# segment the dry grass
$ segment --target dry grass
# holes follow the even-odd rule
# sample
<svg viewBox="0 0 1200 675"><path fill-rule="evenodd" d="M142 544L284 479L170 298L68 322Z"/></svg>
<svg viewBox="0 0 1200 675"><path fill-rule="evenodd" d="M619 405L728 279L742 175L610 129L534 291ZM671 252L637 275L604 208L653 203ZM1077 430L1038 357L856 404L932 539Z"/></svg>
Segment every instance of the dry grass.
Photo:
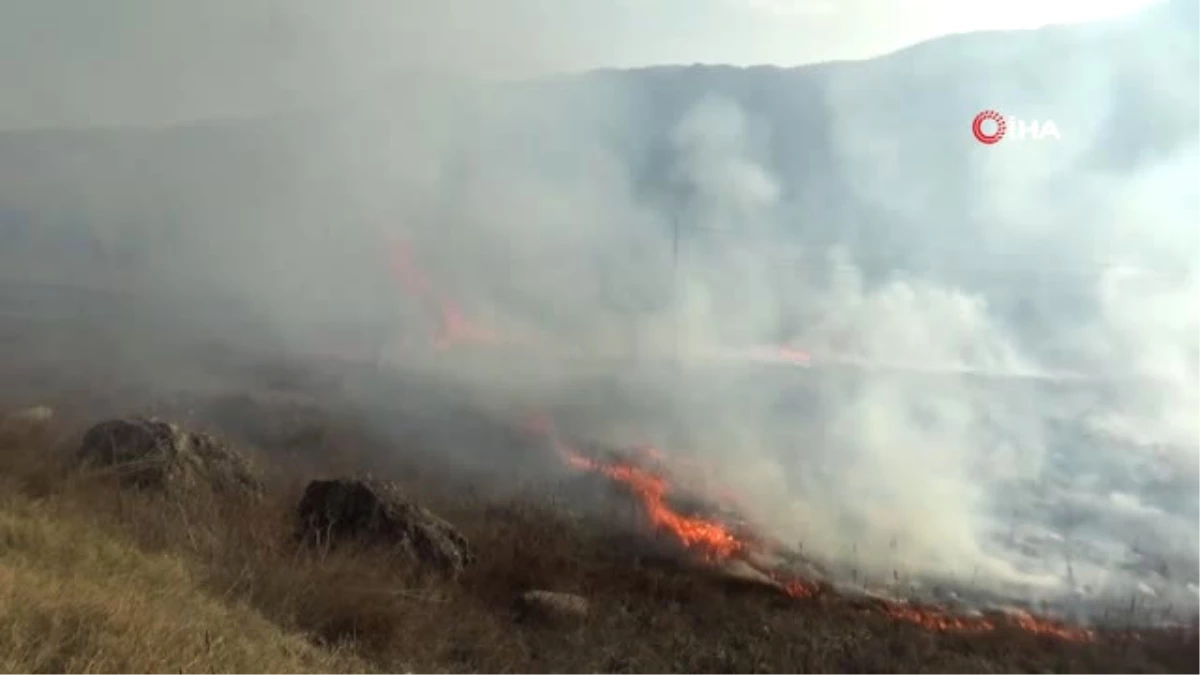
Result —
<svg viewBox="0 0 1200 675"><path fill-rule="evenodd" d="M314 672L363 668L365 664L348 655L316 648L299 635L284 631L241 603L223 602L203 591L187 560L177 555L147 553L120 536L93 527L87 520L16 496L0 506L0 633L5 637L0 654L0 670L11 672Z"/></svg>
<svg viewBox="0 0 1200 675"><path fill-rule="evenodd" d="M458 490L431 490L427 477L414 491L442 497L433 507L461 527L479 551L481 561L456 582L436 578L378 551L304 552L291 542L291 509L307 476L279 475L263 502L242 504L202 498L175 501L120 492L103 477L71 476L57 462L76 436L79 428L59 423L0 432L0 490L16 495L0 506L0 629L10 638L0 645L0 664L5 670L40 671L341 671L712 672L822 671L918 672L1198 672L1196 634L1152 634L1136 641L1107 637L1096 644L1074 645L1013 631L973 636L936 634L892 620L840 598L798 603L758 589L733 586L650 554L646 547L537 499L484 500ZM583 593L594 605L591 619L578 627L555 629L517 622L511 606L516 595L531 588Z"/></svg>

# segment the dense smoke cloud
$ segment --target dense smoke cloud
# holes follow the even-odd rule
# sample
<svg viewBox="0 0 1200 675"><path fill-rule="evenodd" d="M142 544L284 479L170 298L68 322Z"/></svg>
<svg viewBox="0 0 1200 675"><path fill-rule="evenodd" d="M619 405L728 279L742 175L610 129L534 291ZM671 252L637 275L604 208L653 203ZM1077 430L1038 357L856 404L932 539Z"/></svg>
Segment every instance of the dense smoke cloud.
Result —
<svg viewBox="0 0 1200 675"><path fill-rule="evenodd" d="M736 321L744 345L778 338L778 318L798 304L809 318L784 339L810 351L816 360L964 374L933 383L881 374L822 388L819 421L782 408L772 417L763 413L787 387L762 382L751 396L740 390L721 401L719 430L698 432L707 450L728 460L722 469L758 500L758 517L819 555L873 576L965 582L1043 600L1103 594L1183 611L1195 602L1197 419L1197 345L1196 178L1200 171L1191 134L1176 138L1175 150L1112 160L1112 146L1124 143L1131 127L1094 112L1119 108L1126 65L1102 64L1068 80L1067 90L1001 100L1030 119L1054 117L1067 130L1062 141L964 149L965 159L930 147L941 124L966 125L971 110L999 104L995 97L944 103L962 114L958 120L912 95L911 112L879 111L879 98L893 72L880 62L875 69L830 80L826 91L836 155L856 199L886 208L884 238L900 268L889 273L834 248L827 274L806 288L783 287L760 270L778 257L779 236L755 249L755 228L792 217L834 217L810 210L782 215L775 208L736 218L739 247L717 246L716 260L697 266L721 276L695 275L688 336L712 335ZM704 194L714 203L693 221L701 227L726 204L776 207L778 177L727 150L715 168L712 153L681 154L697 177L723 176ZM738 128L703 103L679 124L680 135L697 145L697 119L710 122L703 137L716 148L729 148ZM1172 93L1141 99L1137 125L1155 126L1160 105L1165 118L1195 120L1195 106ZM741 308L712 312L712 294L735 287ZM925 249L932 264L915 263L904 254ZM933 50L911 56L913 62L930 68ZM750 248L753 263L737 267L739 248ZM1161 89L1172 92L1195 87L1180 80Z"/></svg>

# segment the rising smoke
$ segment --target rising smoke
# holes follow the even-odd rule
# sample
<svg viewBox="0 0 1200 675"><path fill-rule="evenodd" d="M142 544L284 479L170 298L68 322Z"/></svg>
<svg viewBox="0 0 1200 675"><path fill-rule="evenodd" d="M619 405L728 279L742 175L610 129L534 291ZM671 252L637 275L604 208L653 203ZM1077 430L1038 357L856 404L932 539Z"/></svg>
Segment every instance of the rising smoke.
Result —
<svg viewBox="0 0 1200 675"><path fill-rule="evenodd" d="M404 36L426 70L281 120L209 123L157 131L97 132L98 148L30 175L5 166L16 187L2 195L35 213L73 212L87 219L106 280L156 297L181 315L221 302L242 307L264 330L251 335L229 319L213 319L203 330L248 349L308 353L324 334L365 336L366 353L453 383L495 409L570 408L595 381L619 382L618 395L670 401L670 415L631 424L602 409L584 413L586 433L702 456L742 495L756 520L813 555L873 579L952 581L1036 598L1141 594L1165 606L1194 607L1197 582L1198 297L1195 231L1198 165L1193 124L1143 153L1115 147L1166 118L1195 122L1196 112L1194 64L1146 95L1131 118L1123 89L1132 77L1160 72L1158 64L1025 61L972 55L962 41L809 75L753 70L697 76L683 69L503 84L475 79L473 69L517 46L547 69L569 50L556 22L525 13L503 45L441 49L503 18L489 13L472 29L454 15L412 15ZM406 357L402 343L428 319L388 274L388 250L401 239L419 253L417 263L466 316L515 345L495 359ZM1055 118L1064 141L976 147L966 130L976 109L1009 105L1027 117ZM820 91L821 123L793 130L775 98L739 95L723 79L788 83ZM809 352L814 368L740 365L715 355L786 343ZM993 88L962 94L949 89L987 67L1004 71ZM674 81L689 83L682 101L666 102L645 92ZM59 278L93 264L74 259L57 267L31 266ZM54 157L53 143L24 136L18 142ZM67 219L46 217L37 227L68 229ZM1102 30L1076 49L1102 49Z"/></svg>

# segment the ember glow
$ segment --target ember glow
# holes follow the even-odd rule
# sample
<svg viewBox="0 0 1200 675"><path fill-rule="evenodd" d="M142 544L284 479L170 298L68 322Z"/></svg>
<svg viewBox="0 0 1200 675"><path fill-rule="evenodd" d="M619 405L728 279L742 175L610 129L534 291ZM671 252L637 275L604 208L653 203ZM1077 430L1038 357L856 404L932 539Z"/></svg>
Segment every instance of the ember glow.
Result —
<svg viewBox="0 0 1200 675"><path fill-rule="evenodd" d="M946 609L938 607L924 607L894 603L884 605L884 613L895 619L915 624L930 630L961 633L984 633L993 631L1004 625L1021 629L1033 634L1075 642L1091 641L1094 637L1094 632L1088 629L1048 619L1035 617L1024 611L1010 610L995 618L972 616L955 616Z"/></svg>
<svg viewBox="0 0 1200 675"><path fill-rule="evenodd" d="M499 335L494 331L469 321L459 308L449 301L443 301L440 305L441 324L439 333L435 340L435 346L440 349L448 349L459 344L494 344L500 341Z"/></svg>
<svg viewBox="0 0 1200 675"><path fill-rule="evenodd" d="M1033 616L1025 612L1018 611L1008 613L1007 618L1010 622L1032 633L1051 636L1072 641L1091 641L1095 636L1093 631L1081 627L1068 625L1058 622Z"/></svg>
<svg viewBox="0 0 1200 675"><path fill-rule="evenodd" d="M666 534L707 563L717 564L733 559L742 560L774 582L783 593L795 598L813 597L818 591L817 585L775 570L765 569L752 562L756 553L769 552L762 540L749 534L741 533L717 519L683 514L672 508L668 500L672 485L663 473L640 465L632 460L599 460L586 455L561 438L548 418L540 415L528 419L525 429L548 441L561 459L571 468L600 474L628 488L640 503L651 526L658 532ZM884 601L879 610L889 618L914 624L931 631L962 633L988 633L1004 626L1021 629L1033 634L1069 641L1088 641L1094 638L1093 631L1050 619L1035 617L1023 611L1010 611L988 617L959 615L944 607L915 605L899 601ZM662 464L666 458L656 448L645 446L633 454Z"/></svg>
<svg viewBox="0 0 1200 675"><path fill-rule="evenodd" d="M937 631L963 633L983 633L992 631L996 629L996 625L993 621L980 617L957 617L940 610L890 603L884 606L884 613L895 619L915 624L927 629Z"/></svg>

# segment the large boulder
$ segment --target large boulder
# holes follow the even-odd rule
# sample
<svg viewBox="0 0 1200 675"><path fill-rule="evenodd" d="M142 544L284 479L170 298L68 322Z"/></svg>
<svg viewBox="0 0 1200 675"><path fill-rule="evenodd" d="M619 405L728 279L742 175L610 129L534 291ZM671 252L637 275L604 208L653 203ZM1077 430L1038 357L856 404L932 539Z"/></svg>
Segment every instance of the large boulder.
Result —
<svg viewBox="0 0 1200 675"><path fill-rule="evenodd" d="M76 457L77 463L81 468L112 470L118 474L123 486L171 492L187 491L199 488L225 495L251 496L261 493L261 484L250 461L232 449L227 442L209 434L186 430L174 424L154 418L130 418L105 421L92 426L84 435Z"/></svg>
<svg viewBox="0 0 1200 675"><path fill-rule="evenodd" d="M299 527L298 536L308 543L326 543L331 546L349 542L358 542L399 548L415 560L435 567L444 573L456 575L476 560L467 539L450 524L428 510L405 499L398 485L390 481L349 479L315 480L309 483L298 506Z"/></svg>

